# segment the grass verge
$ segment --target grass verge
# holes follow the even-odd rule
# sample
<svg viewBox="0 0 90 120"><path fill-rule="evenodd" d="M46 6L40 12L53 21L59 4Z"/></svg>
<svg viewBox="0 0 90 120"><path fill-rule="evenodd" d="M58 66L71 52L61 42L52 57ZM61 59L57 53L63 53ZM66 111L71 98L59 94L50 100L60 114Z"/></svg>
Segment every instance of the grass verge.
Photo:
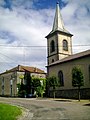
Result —
<svg viewBox="0 0 90 120"><path fill-rule="evenodd" d="M8 104L0 103L0 120L17 120L17 117L22 114L21 108L17 107L18 106L13 106Z"/></svg>

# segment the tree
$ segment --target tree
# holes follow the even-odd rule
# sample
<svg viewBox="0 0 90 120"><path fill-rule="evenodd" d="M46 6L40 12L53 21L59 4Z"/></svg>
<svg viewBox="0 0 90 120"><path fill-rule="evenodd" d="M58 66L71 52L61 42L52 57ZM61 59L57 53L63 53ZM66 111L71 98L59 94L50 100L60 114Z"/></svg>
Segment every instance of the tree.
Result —
<svg viewBox="0 0 90 120"><path fill-rule="evenodd" d="M30 74L30 72L29 71L25 71L24 77L25 83L26 81L25 87L26 85L26 92L27 94L31 94L32 92L32 87L31 89L32 85L32 80Z"/></svg>
<svg viewBox="0 0 90 120"><path fill-rule="evenodd" d="M37 94L37 89L40 85L41 86L39 78L32 78L32 84L34 89L34 93L36 91Z"/></svg>
<svg viewBox="0 0 90 120"><path fill-rule="evenodd" d="M21 85L20 83L17 84L18 92L18 96L20 97L24 97L26 93L25 86L21 81Z"/></svg>
<svg viewBox="0 0 90 120"><path fill-rule="evenodd" d="M43 93L45 98L46 85L46 78L40 78L41 86L41 97L43 97Z"/></svg>
<svg viewBox="0 0 90 120"><path fill-rule="evenodd" d="M24 75L20 75L19 78L21 81L21 82L17 84L18 92L18 96L20 97L24 97L26 93L25 86L23 83Z"/></svg>
<svg viewBox="0 0 90 120"><path fill-rule="evenodd" d="M40 78L32 78L32 83L34 90L35 92L36 90L36 94L41 97L43 97L43 94L45 90L46 86L46 81L45 83L46 79Z"/></svg>
<svg viewBox="0 0 90 120"><path fill-rule="evenodd" d="M80 102L80 90L81 86L84 86L84 77L82 72L80 68L78 67L74 67L72 70L72 86L74 87L78 87L78 98Z"/></svg>
<svg viewBox="0 0 90 120"><path fill-rule="evenodd" d="M53 88L53 96L55 99L55 91L57 86L59 86L57 78L54 76L50 77L48 77L47 80L47 84L51 87Z"/></svg>

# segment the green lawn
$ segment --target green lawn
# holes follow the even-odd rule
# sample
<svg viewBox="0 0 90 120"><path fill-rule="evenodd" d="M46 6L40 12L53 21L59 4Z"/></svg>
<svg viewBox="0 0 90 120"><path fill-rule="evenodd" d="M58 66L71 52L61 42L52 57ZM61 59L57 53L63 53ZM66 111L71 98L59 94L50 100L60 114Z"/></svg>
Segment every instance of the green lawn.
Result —
<svg viewBox="0 0 90 120"><path fill-rule="evenodd" d="M0 120L17 120L17 116L21 115L22 113L21 108L17 107L18 106L13 106L8 104L0 103Z"/></svg>

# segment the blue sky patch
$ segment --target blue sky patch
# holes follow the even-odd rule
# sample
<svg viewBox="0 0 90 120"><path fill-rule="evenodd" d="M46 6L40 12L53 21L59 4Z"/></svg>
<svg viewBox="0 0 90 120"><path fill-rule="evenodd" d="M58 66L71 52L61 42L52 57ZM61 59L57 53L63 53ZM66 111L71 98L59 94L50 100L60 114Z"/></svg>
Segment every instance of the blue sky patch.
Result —
<svg viewBox="0 0 90 120"><path fill-rule="evenodd" d="M7 44L11 44L12 43L16 40L18 39L11 33L7 31L0 31L0 38L6 41Z"/></svg>
<svg viewBox="0 0 90 120"><path fill-rule="evenodd" d="M73 53L75 53L90 49L90 22L90 0L40 0L0 0L0 37L1 53L3 54L7 54L7 58L0 55L0 57L2 57L1 62L1 66L4 58L7 63L7 61L11 64L9 65L14 67L20 64L31 66L36 66L34 67L43 68L45 71L45 67L47 63L47 43L45 37L51 30L53 26L55 11L57 1L59 1L60 8L62 9L61 12L65 24L65 28L74 35L72 41L73 45ZM3 66L0 67L0 72L9 68L8 64L3 63ZM11 63L8 59L8 57L14 58L15 64ZM81 46L81 44L85 45L87 46ZM75 44L80 46L74 46Z"/></svg>
<svg viewBox="0 0 90 120"><path fill-rule="evenodd" d="M2 7L7 8L11 10L12 10L12 4L11 0L4 0L4 6Z"/></svg>

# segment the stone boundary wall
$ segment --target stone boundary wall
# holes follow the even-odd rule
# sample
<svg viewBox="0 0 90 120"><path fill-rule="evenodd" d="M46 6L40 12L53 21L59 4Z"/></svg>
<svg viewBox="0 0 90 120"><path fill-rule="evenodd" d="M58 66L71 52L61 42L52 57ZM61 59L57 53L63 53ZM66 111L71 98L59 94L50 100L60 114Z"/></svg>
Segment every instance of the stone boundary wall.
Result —
<svg viewBox="0 0 90 120"><path fill-rule="evenodd" d="M56 98L72 98L77 99L78 97L78 89L69 89L67 90L56 90ZM84 88L80 90L81 95L81 99L90 99L90 88L85 88L87 89ZM49 91L49 97L53 97L53 91L51 91L53 90Z"/></svg>

